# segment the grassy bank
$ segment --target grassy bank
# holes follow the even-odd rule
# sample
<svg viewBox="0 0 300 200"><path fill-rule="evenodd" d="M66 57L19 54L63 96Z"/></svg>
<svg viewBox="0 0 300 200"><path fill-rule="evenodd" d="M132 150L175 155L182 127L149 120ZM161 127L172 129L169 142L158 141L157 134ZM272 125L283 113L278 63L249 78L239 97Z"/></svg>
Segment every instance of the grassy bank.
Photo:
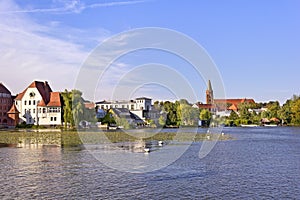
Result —
<svg viewBox="0 0 300 200"><path fill-rule="evenodd" d="M16 130L12 131L0 131L0 144L20 144L24 143L29 144L54 144L64 146L76 146L81 145L84 143L88 144L92 144L126 142L132 142L141 139L148 141L154 140L169 141L173 140L181 142L188 141L218 140L229 140L234 139L229 135L225 135L200 133L194 134L196 133L183 132L185 133L174 133L168 132L158 133L154 135L151 133L130 133L130 135L123 132L87 132L65 131L60 132L42 131L21 130L17 131Z"/></svg>

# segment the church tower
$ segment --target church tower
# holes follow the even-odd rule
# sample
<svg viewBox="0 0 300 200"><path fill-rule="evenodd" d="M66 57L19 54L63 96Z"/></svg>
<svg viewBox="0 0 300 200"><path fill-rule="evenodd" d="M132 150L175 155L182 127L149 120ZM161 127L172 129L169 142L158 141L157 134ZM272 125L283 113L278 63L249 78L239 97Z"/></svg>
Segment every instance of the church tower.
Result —
<svg viewBox="0 0 300 200"><path fill-rule="evenodd" d="M211 82L209 79L208 83L208 87L206 91L206 104L213 104L214 100L213 92L211 84Z"/></svg>

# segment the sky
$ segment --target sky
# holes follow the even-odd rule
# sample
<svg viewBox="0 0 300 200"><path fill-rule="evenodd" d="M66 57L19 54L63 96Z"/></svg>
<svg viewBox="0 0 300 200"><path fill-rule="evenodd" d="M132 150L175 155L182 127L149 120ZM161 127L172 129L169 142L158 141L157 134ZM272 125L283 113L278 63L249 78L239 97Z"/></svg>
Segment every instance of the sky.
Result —
<svg viewBox="0 0 300 200"><path fill-rule="evenodd" d="M22 92L33 80L48 81L54 91L70 90L75 87L83 67L101 44L118 34L147 27L156 27L174 31L188 37L202 47L214 63L220 75L227 98L253 98L258 102L277 100L283 103L294 94L300 95L300 55L300 1L296 0L254 0L250 1L242 0L213 0L209 1L201 0L95 0L84 1L76 0L0 0L0 57L1 81L14 94ZM207 78L197 74L189 62L174 54L156 49L143 49L133 52L129 52L115 60L103 74L90 74L98 77L98 83L93 87L94 95L85 97L91 100L97 101L105 99L110 100L116 98L132 98L140 96L146 96L158 100L173 100L179 98L185 98L191 101L205 101L205 94ZM123 78L132 80L138 77L147 80L147 84L136 85L135 89L123 87L117 90L118 86L125 83ZM192 88L195 98L184 94L188 86ZM128 96L118 96L110 91L123 91ZM213 88L217 88L219 83L215 80L211 80ZM158 82L163 80L170 80L169 86ZM179 47L184 44L174 40L174 45ZM181 87L181 79L189 84L182 83L182 90L175 90ZM155 74L148 69L156 70ZM152 68L148 63L154 63ZM168 38L161 38L162 42ZM218 98L218 91L214 94ZM155 81L151 82L151 76Z"/></svg>

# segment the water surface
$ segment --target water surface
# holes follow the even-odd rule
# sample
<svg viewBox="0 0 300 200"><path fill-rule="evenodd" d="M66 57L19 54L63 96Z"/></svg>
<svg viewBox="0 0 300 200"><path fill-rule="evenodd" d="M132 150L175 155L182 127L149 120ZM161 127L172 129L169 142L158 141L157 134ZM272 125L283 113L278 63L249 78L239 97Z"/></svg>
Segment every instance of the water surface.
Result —
<svg viewBox="0 0 300 200"><path fill-rule="evenodd" d="M181 158L169 166L154 172L137 174L122 172L109 168L95 159L87 150L79 148L42 147L36 148L22 148L6 147L0 148L0 199L137 199L197 199L201 198L226 199L268 199L275 198L280 199L287 198L298 199L300 195L300 128L281 127L271 128L225 128L223 132L231 134L236 140L224 141L219 141L212 151L203 159L199 159L198 155L202 142L194 142Z"/></svg>

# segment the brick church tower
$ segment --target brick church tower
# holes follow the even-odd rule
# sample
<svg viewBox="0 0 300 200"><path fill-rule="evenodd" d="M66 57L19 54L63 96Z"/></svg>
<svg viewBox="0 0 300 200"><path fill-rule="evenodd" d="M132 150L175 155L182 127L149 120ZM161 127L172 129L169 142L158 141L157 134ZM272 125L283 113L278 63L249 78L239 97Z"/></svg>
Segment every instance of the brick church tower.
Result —
<svg viewBox="0 0 300 200"><path fill-rule="evenodd" d="M208 87L206 91L206 104L213 104L214 102L213 90L212 89L211 82L209 79L208 83Z"/></svg>

